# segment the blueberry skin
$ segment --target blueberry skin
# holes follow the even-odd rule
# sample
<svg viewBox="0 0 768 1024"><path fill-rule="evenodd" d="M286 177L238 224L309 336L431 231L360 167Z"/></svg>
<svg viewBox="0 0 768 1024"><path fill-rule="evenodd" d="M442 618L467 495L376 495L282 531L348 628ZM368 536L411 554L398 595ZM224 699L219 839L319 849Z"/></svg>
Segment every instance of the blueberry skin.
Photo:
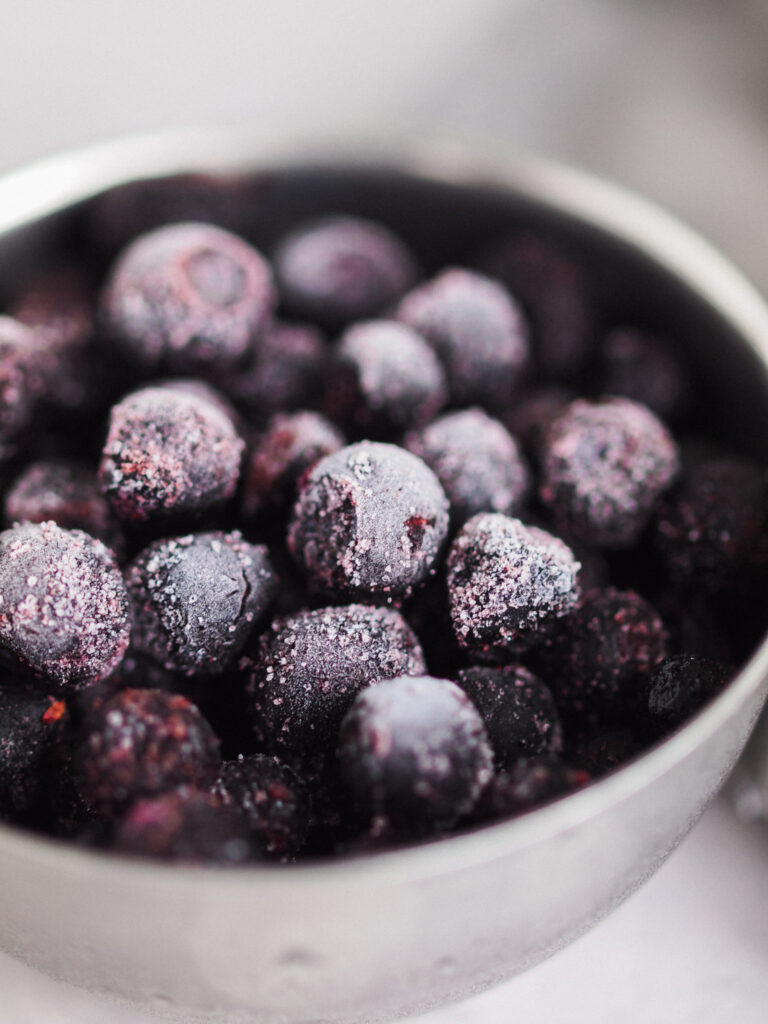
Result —
<svg viewBox="0 0 768 1024"><path fill-rule="evenodd" d="M427 577L436 560L448 529L448 501L433 471L417 457L394 445L362 441L344 448L320 460L303 479L289 526L287 547L306 572L312 587L336 596L367 600L406 596Z"/></svg>
<svg viewBox="0 0 768 1024"><path fill-rule="evenodd" d="M415 835L434 833L450 828L464 815L470 812L491 776L493 768L493 753L480 715L462 690L455 683L426 676L398 678L380 683L360 693L341 726L338 753L343 780L366 819L383 818L395 828L406 829Z"/></svg>
<svg viewBox="0 0 768 1024"><path fill-rule="evenodd" d="M678 655L666 658L657 666L649 682L647 698L648 712L655 723L669 729L675 729L699 710L723 689L733 674L726 665L712 659L687 655Z"/></svg>
<svg viewBox="0 0 768 1024"><path fill-rule="evenodd" d="M562 750L562 730L554 698L549 688L532 673L522 666L509 665L502 668L478 666L460 671L456 680L480 713L493 747L497 768L507 768L523 757L545 757L559 754Z"/></svg>
<svg viewBox="0 0 768 1024"><path fill-rule="evenodd" d="M66 714L66 703L33 692L19 683L10 683L5 677L0 694L0 814L6 813L11 816L26 811L40 796L45 784L45 774L53 747L60 730L60 721Z"/></svg>

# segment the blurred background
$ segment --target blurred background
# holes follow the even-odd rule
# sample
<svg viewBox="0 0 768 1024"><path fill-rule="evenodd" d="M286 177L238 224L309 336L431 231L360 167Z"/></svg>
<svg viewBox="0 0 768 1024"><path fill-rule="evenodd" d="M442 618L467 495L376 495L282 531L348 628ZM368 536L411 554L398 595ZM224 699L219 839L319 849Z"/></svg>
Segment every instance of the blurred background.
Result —
<svg viewBox="0 0 768 1024"><path fill-rule="evenodd" d="M448 137L480 150L489 145L538 151L607 175L671 208L716 243L768 294L768 12L768 0L223 0L216 4L190 0L2 0L0 24L0 170L69 146L169 126L230 125L262 140ZM423 1019L422 1024L503 1024L514 1007L521 1024L670 1022L674 1024L764 1024L768 1002L768 835L763 827L738 820L732 802L722 798L664 869L615 915L555 959L479 1000ZM0 1024L142 1024L150 1018L114 1008L38 975L0 954Z"/></svg>
<svg viewBox="0 0 768 1024"><path fill-rule="evenodd" d="M175 125L230 124L262 137L317 138L444 135L541 151L605 173L665 203L710 236L768 291L768 264L760 252L768 229L768 132L768 1L760 0L328 0L132 0L3 0L0 42L0 168L65 147L120 134Z"/></svg>

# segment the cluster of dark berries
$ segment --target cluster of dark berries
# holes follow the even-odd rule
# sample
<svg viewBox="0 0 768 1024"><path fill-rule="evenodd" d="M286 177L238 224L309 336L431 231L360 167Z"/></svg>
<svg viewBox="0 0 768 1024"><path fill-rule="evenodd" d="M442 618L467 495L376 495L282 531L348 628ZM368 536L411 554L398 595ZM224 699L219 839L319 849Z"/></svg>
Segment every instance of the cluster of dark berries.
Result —
<svg viewBox="0 0 768 1024"><path fill-rule="evenodd" d="M0 469L5 527L0 534L0 818L84 843L156 857L235 864L377 849L517 815L588 784L678 728L721 690L764 626L755 599L768 582L768 493L765 470L747 457L700 442L679 444L669 429L686 430L697 401L680 348L654 329L606 321L579 260L543 234L511 232L453 265L426 268L409 243L382 224L345 214L288 226L258 249L248 208L231 181L207 195L217 225L185 218L201 198L184 178L174 186L133 186L100 198L87 213L90 248L76 269L47 271L24 283L0 317Z"/></svg>

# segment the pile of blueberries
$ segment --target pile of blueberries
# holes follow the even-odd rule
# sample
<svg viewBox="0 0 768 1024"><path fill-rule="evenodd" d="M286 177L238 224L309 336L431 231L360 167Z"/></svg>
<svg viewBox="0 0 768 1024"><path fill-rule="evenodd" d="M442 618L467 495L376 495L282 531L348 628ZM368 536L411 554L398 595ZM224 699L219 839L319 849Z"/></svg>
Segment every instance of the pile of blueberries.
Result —
<svg viewBox="0 0 768 1024"><path fill-rule="evenodd" d="M679 345L638 324L600 325L588 275L562 242L530 229L504 234L458 265L425 274L407 244L381 222L331 213L296 225L265 255L226 227L181 217L132 237L96 281L84 266L50 266L22 282L0 318L0 480L5 528L0 534L0 819L102 848L187 861L279 861L376 850L509 818L577 789L621 765L683 724L727 683L765 626L760 596L768 582L768 485L761 465L689 432L697 397ZM94 206L90 230L101 239L130 221L130 187Z"/></svg>

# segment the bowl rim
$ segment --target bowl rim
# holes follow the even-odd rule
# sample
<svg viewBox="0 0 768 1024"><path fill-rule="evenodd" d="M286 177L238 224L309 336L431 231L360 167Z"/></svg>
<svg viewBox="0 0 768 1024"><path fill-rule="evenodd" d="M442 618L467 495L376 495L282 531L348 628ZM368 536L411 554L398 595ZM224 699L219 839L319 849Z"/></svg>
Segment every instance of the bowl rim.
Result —
<svg viewBox="0 0 768 1024"><path fill-rule="evenodd" d="M768 306L747 279L706 240L652 202L588 172L502 146L484 145L482 155L455 141L405 139L383 145L381 140L336 144L329 140L297 145L295 141L251 141L228 130L202 128L131 136L65 151L0 175L0 237L115 186L132 181L185 173L233 173L316 167L400 172L422 181L513 193L602 230L634 248L684 284L734 328L768 373ZM402 848L286 866L256 863L238 867L169 864L79 847L64 840L38 835L15 826L0 824L0 854L38 862L41 868L119 880L200 891L201 886L291 887L395 885L448 874L501 858L576 828L643 790L704 744L768 680L768 636L727 688L683 727L623 767L567 796L509 820L485 825L471 831Z"/></svg>

